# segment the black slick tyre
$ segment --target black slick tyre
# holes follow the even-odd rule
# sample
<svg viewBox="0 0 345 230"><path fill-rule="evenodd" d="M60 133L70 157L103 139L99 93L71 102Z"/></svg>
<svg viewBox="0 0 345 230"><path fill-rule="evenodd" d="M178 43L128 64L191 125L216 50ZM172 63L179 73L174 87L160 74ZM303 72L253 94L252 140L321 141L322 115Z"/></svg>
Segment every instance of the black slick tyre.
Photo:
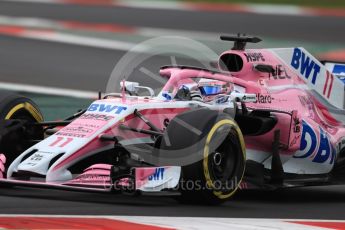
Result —
<svg viewBox="0 0 345 230"><path fill-rule="evenodd" d="M181 202L199 204L219 204L229 200L239 187L245 170L245 147L242 133L235 121L228 114L203 108L186 112L178 115L171 120L165 132L165 137L161 138L160 143L160 157L165 160L168 154L172 158L185 159L189 160L179 160L182 167L182 176L179 188L182 195L179 199ZM172 161L172 166L177 164ZM182 158L184 154L187 158Z"/></svg>

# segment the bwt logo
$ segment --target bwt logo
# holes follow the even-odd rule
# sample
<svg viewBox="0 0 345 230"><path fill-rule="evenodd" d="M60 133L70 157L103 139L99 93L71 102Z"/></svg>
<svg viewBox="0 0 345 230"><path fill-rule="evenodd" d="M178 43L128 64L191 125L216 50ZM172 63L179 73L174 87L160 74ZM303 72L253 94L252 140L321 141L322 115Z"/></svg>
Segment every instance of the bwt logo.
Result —
<svg viewBox="0 0 345 230"><path fill-rule="evenodd" d="M309 126L304 120L303 123L303 127L301 140L300 149L299 153L302 153L302 155L296 156L293 157L296 158L302 158L313 157L313 162L319 163L323 163L330 159L330 164L333 164L335 156L335 150L332 146L332 144L329 139L327 135L321 127L319 127L320 132L319 137L318 137L316 133L311 126Z"/></svg>
<svg viewBox="0 0 345 230"><path fill-rule="evenodd" d="M320 66L317 64L300 49L299 48L295 48L291 62L291 66L300 72L301 76L302 74L307 80L311 75L312 83L315 85L317 78L317 77L320 72Z"/></svg>
<svg viewBox="0 0 345 230"><path fill-rule="evenodd" d="M116 114L120 114L123 110L127 110L127 107L111 105L101 104L97 104L95 103L90 105L87 111L108 112L106 113L114 112Z"/></svg>
<svg viewBox="0 0 345 230"><path fill-rule="evenodd" d="M154 174L153 174L150 176L148 178L149 181L155 180L155 181L159 180L163 180L164 176L164 174L165 168L156 168Z"/></svg>

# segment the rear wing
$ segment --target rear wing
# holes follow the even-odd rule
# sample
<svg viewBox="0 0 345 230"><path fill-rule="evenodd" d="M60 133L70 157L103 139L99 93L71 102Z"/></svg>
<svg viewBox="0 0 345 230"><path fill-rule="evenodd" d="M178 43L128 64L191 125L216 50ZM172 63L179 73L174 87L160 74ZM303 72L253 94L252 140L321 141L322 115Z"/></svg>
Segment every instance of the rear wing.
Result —
<svg viewBox="0 0 345 230"><path fill-rule="evenodd" d="M335 74L333 70L336 63L329 63L325 65L320 62L307 51L303 48L299 47L297 48L292 48L272 49L269 50L276 56L287 66L301 78L308 86L308 87L316 92L328 102L332 105L340 109L345 109L344 100L344 93L345 85ZM344 74L345 76L345 64L343 64ZM341 66L336 68L342 68Z"/></svg>

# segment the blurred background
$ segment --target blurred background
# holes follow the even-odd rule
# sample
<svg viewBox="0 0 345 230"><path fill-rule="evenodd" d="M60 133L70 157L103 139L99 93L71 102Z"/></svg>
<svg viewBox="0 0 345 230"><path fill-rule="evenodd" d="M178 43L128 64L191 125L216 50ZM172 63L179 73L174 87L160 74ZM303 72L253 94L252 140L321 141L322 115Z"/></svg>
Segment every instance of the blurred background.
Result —
<svg viewBox="0 0 345 230"><path fill-rule="evenodd" d="M244 1L240 0L190 1L161 1L129 0L125 1L101 0L0 0L0 88L15 91L32 97L42 109L47 119L60 119L74 112L79 108L84 108L96 97L98 91L104 92L109 78L117 62L134 46L149 39L167 35L188 37L205 45L218 54L227 49L231 48L232 44L219 40L219 35L228 34L244 33L262 38L263 42L248 46L254 48L266 48L303 46L320 59L339 61L345 61L345 0L256 0ZM154 55L139 66L129 77L156 88L162 83L149 76L158 75L159 66L173 64L199 64L185 57L163 55Z"/></svg>
<svg viewBox="0 0 345 230"><path fill-rule="evenodd" d="M277 5L282 4L288 5L307 6L315 7L316 6L320 6L330 8L343 7L345 6L345 2L341 0L330 0L326 1L322 0L188 0L188 2L200 2L221 3L248 3L269 4L273 4Z"/></svg>
<svg viewBox="0 0 345 230"><path fill-rule="evenodd" d="M303 47L321 60L345 61L345 0L270 0L202 1L86 0L0 0L0 88L20 93L32 98L40 107L44 114L46 120L63 119L81 108L85 108L97 97L98 91L104 92L115 65L135 46L150 39L162 36L185 36L210 48L210 61L214 61L214 55L232 47L231 43L218 40L220 35L229 34L244 33L262 38L263 42L247 45L252 48ZM186 216L256 218L291 218L344 219L344 186L318 188L303 188L279 191L245 192L239 193L232 202L218 207L182 205L167 197L115 197L111 194L76 193L61 191L47 191L36 189L14 190L1 190L1 213L104 215L114 214L121 215ZM134 66L130 76L123 76L155 88L163 84L159 79L158 72L160 65L183 64L201 65L199 55L193 58L167 53L163 51L158 55L150 55L145 61ZM191 48L181 40L174 46ZM244 224L243 229L249 228Z"/></svg>

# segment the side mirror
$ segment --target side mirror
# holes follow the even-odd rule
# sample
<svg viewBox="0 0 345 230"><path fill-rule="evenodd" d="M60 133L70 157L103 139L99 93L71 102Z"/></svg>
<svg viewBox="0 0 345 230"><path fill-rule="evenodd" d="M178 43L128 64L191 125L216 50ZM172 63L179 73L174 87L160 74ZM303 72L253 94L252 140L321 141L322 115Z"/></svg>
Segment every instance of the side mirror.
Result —
<svg viewBox="0 0 345 230"><path fill-rule="evenodd" d="M131 95L138 95L139 88L140 89L144 89L148 91L150 97L154 97L155 95L154 90L152 88L144 86L140 86L138 82L123 81L125 83L121 82L120 85L122 91L124 86L125 89L124 90L128 92Z"/></svg>
<svg viewBox="0 0 345 230"><path fill-rule="evenodd" d="M136 82L125 81L120 83L121 89L122 91L124 86L125 90L126 91L131 95L137 95L138 91L138 88L136 88L140 85L138 84L140 83Z"/></svg>

